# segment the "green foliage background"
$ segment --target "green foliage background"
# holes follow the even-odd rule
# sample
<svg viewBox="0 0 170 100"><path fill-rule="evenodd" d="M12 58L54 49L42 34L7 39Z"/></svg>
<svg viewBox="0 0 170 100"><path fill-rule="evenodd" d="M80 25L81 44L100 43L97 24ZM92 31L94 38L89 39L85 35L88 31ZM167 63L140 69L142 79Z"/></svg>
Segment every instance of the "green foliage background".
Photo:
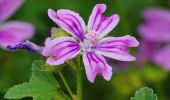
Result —
<svg viewBox="0 0 170 100"><path fill-rule="evenodd" d="M29 22L33 24L36 28L36 32L35 37L30 40L42 46L46 37L50 35L50 31L51 27L56 26L48 17L47 13L48 7L56 10L63 8L72 10L79 13L82 16L86 23L88 22L88 19L95 4L100 3L104 3L107 5L107 9L105 15L108 16L114 13L118 13L121 18L119 25L108 35L115 36L121 36L127 34L133 35L139 39L140 38L138 34L137 29L138 25L142 23L143 21L141 14L144 9L151 7L161 7L169 9L170 5L170 0L26 0L25 4L8 20L19 20ZM84 73L84 80L83 84L84 96L85 100L127 100L134 95L135 90L141 87L146 86L152 87L153 89L158 95L159 100L169 100L170 96L170 86L169 84L170 80L169 73L165 70L160 67L155 65L151 63L146 63L141 70L137 70L135 62L132 62L128 70L119 72L114 74L111 81L107 82L100 77L97 78L94 84L89 83L86 78ZM42 59L39 55L25 51L10 52L0 49L0 100L4 100L4 95L8 88L20 83L27 81L31 75L31 66L33 61L37 59ZM68 68L64 69L64 74L70 85L75 92L75 87L76 83L74 83L75 77L66 69ZM26 98L22 100L30 100L30 98ZM137 51L133 50L134 55Z"/></svg>

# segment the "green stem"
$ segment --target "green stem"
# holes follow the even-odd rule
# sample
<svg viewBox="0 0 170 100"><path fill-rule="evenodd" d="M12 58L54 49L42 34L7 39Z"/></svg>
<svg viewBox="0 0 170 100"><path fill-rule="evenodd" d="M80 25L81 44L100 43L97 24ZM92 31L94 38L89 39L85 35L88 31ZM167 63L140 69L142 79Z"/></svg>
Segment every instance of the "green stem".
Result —
<svg viewBox="0 0 170 100"><path fill-rule="evenodd" d="M58 71L59 75L61 78L69 94L73 100L74 100L74 97L72 92L70 88L69 87L69 86L66 81L66 80L63 75L62 72L59 71L59 73Z"/></svg>
<svg viewBox="0 0 170 100"><path fill-rule="evenodd" d="M123 6L122 8L121 0L115 0L116 7L117 7L121 18L120 23L121 26L124 31L125 34L130 34L131 33L131 29L126 16L125 12Z"/></svg>
<svg viewBox="0 0 170 100"><path fill-rule="evenodd" d="M81 69L82 65L82 60L80 56L80 64L77 69L77 100L82 100L82 67Z"/></svg>
<svg viewBox="0 0 170 100"><path fill-rule="evenodd" d="M73 100L65 94L64 93L63 91L60 91L60 94L56 93L58 94L55 94L52 100Z"/></svg>

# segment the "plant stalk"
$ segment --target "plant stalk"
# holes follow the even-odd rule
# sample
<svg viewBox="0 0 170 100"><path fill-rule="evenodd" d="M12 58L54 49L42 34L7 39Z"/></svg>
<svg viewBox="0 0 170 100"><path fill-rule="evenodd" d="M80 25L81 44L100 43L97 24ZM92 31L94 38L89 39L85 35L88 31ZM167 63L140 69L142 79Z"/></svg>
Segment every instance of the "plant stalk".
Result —
<svg viewBox="0 0 170 100"><path fill-rule="evenodd" d="M82 65L82 59L81 58L83 57L80 57L80 63L78 67L77 68L77 100L82 100L82 80L83 82L82 77L82 67L81 69Z"/></svg>
<svg viewBox="0 0 170 100"><path fill-rule="evenodd" d="M74 100L74 97L72 92L67 82L62 73L62 72L59 71L58 73L62 80L68 92L72 99L73 100Z"/></svg>

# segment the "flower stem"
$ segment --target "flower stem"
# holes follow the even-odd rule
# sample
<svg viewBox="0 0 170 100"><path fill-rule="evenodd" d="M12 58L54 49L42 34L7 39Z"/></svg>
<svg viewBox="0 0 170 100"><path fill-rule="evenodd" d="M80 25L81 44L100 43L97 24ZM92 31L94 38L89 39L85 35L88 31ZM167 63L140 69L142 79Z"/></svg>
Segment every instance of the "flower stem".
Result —
<svg viewBox="0 0 170 100"><path fill-rule="evenodd" d="M74 97L72 92L70 88L69 89L69 85L68 85L66 80L63 75L62 72L59 71L58 73L62 80L69 94L73 100L74 100Z"/></svg>
<svg viewBox="0 0 170 100"><path fill-rule="evenodd" d="M77 100L82 100L82 67L81 69L82 65L82 60L80 56L80 63L77 69Z"/></svg>
<svg viewBox="0 0 170 100"><path fill-rule="evenodd" d="M120 26L121 24L122 29L123 29L125 34L130 34L131 33L131 29L126 16L124 9L122 6L121 0L115 0L115 5L117 6L119 13L121 17Z"/></svg>

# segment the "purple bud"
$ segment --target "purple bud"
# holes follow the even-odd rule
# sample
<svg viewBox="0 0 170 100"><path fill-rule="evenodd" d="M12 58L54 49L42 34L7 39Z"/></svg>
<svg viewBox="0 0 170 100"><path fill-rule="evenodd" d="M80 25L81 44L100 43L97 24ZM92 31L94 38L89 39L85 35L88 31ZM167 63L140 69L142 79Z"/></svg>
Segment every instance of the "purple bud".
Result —
<svg viewBox="0 0 170 100"><path fill-rule="evenodd" d="M37 45L29 41L25 41L27 42L21 42L14 45L9 45L8 44L7 49L11 51L16 51L22 49L29 50L27 51L35 52L41 55L42 51L44 47L40 46Z"/></svg>

